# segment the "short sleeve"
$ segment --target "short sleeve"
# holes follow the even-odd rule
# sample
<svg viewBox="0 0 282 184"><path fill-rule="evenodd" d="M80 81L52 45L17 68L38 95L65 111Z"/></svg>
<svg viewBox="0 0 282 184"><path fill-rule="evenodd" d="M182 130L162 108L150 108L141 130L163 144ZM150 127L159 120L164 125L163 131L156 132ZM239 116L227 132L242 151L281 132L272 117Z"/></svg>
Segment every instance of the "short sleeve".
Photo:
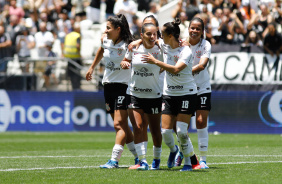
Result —
<svg viewBox="0 0 282 184"><path fill-rule="evenodd" d="M131 60L132 60L132 51L127 50L125 56L126 59Z"/></svg>
<svg viewBox="0 0 282 184"><path fill-rule="evenodd" d="M185 46L185 47L181 52L179 56L178 63L179 61L182 62L187 65L190 63L192 63L192 57L193 59L191 49L187 46Z"/></svg>
<svg viewBox="0 0 282 184"><path fill-rule="evenodd" d="M211 44L206 40L205 39L205 43L202 56L200 57L203 58L210 58L211 52Z"/></svg>

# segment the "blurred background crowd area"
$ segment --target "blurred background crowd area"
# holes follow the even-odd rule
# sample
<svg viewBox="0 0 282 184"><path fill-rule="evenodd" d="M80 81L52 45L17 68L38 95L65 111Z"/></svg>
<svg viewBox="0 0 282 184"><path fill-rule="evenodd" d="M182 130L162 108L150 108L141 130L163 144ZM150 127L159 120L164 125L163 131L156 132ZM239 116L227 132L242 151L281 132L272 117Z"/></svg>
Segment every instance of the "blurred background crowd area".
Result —
<svg viewBox="0 0 282 184"><path fill-rule="evenodd" d="M213 46L228 45L234 45L242 47L246 47L253 45L261 49L261 51L271 55L279 57L281 50L281 34L282 0L0 0L0 88L9 89L9 78L21 75L26 75L24 88L28 90L71 90L68 78L66 74L66 69L68 60L63 60L62 49L62 44L66 35L72 31L75 23L79 22L81 33L81 48L82 64L77 66L82 80L91 63L100 44L100 38L105 29L106 20L110 16L122 13L126 16L132 33L137 40L140 36L140 32L143 18L149 15L154 15L159 22L160 27L165 23L172 20L177 17L181 19L181 38L187 38L189 22L194 16L200 16L204 21L206 38ZM100 83L103 73L104 66L102 61L95 71L93 80L89 82L81 80L81 90L99 90L103 88ZM32 80L34 75L37 80Z"/></svg>

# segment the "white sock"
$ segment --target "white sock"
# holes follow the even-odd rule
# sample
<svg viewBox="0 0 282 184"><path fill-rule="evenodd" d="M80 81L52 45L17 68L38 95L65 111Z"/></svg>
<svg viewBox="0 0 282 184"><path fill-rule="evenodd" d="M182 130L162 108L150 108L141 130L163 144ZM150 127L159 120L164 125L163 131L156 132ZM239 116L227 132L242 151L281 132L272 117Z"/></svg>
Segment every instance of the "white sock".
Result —
<svg viewBox="0 0 282 184"><path fill-rule="evenodd" d="M135 144L135 147L139 160L147 163L146 158L147 142L140 142L142 143Z"/></svg>
<svg viewBox="0 0 282 184"><path fill-rule="evenodd" d="M190 157L194 155L195 153L194 154L194 149L190 138L188 134L188 149L189 155ZM179 144L180 145L180 141L177 135L177 140ZM182 150L181 146L179 147L180 151L181 153L182 151Z"/></svg>
<svg viewBox="0 0 282 184"><path fill-rule="evenodd" d="M119 161L123 151L123 146L121 145L115 144L112 151L112 155L111 160L115 161Z"/></svg>
<svg viewBox="0 0 282 184"><path fill-rule="evenodd" d="M189 157L188 142L189 142L188 140L188 136L187 132L188 124L184 122L177 121L176 127L177 133L178 138L179 138L181 149L182 147L182 152L184 156L185 157Z"/></svg>
<svg viewBox="0 0 282 184"><path fill-rule="evenodd" d="M129 150L134 156L135 158L138 157L137 153L135 148L134 141L131 142L127 144L126 145Z"/></svg>
<svg viewBox="0 0 282 184"><path fill-rule="evenodd" d="M162 147L157 147L153 146L153 153L154 159L160 159L162 150Z"/></svg>
<svg viewBox="0 0 282 184"><path fill-rule="evenodd" d="M197 129L198 139L198 145L200 153L200 161L206 161L206 159L208 148L208 127L201 129Z"/></svg>
<svg viewBox="0 0 282 184"><path fill-rule="evenodd" d="M191 160L189 156L188 157L184 157L184 165L191 165Z"/></svg>
<svg viewBox="0 0 282 184"><path fill-rule="evenodd" d="M166 145L170 148L170 152L175 152L176 150L174 139L173 133L173 129L163 129L162 127L161 131L163 139Z"/></svg>
<svg viewBox="0 0 282 184"><path fill-rule="evenodd" d="M190 137L188 135L188 149L189 155L190 157L194 155L194 153L195 155L194 150Z"/></svg>

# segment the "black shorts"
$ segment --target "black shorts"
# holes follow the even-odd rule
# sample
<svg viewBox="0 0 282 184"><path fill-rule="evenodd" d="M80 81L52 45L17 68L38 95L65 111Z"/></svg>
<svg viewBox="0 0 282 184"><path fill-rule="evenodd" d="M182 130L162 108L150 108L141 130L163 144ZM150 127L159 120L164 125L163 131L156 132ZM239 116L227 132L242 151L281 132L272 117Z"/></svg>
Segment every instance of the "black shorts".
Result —
<svg viewBox="0 0 282 184"><path fill-rule="evenodd" d="M106 83L108 84L104 84L104 94L106 109L107 113L114 113L114 110L125 110L127 109L126 102L126 92L128 85L120 83Z"/></svg>
<svg viewBox="0 0 282 184"><path fill-rule="evenodd" d="M161 113L162 98L139 98L134 96L128 95L127 98L128 109L142 109L145 113L150 114L157 114Z"/></svg>
<svg viewBox="0 0 282 184"><path fill-rule="evenodd" d="M211 93L203 93L205 94L198 95L197 98L197 103L196 110L205 110L210 111L211 109Z"/></svg>
<svg viewBox="0 0 282 184"><path fill-rule="evenodd" d="M169 114L177 116L179 114L192 114L192 116L194 115L196 108L196 103L197 95L195 94L193 95L175 96L173 96L163 95L163 101L162 114Z"/></svg>

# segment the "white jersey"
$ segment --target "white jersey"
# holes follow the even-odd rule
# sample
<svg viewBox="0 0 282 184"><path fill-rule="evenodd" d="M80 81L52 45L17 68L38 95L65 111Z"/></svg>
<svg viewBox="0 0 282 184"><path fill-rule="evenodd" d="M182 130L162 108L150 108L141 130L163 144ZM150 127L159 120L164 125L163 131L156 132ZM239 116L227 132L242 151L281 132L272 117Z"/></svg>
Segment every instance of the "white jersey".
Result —
<svg viewBox="0 0 282 184"><path fill-rule="evenodd" d="M103 77L102 84L109 83L121 83L128 84L128 82L130 78L130 70L123 70L120 66L121 61L123 60L127 49L127 44L123 41L122 41L115 45L114 44L113 42L105 37L101 46L103 49L104 47L104 52L103 56L105 61L105 69Z"/></svg>
<svg viewBox="0 0 282 184"><path fill-rule="evenodd" d="M201 58L210 58L211 50L211 44L206 40L202 39L199 43L193 46L191 44L191 48L193 56L193 66L198 65ZM194 75L194 77L198 90L198 95L205 93L209 93L211 92L211 88L209 72L208 71L206 66L205 69L200 72L199 73Z"/></svg>
<svg viewBox="0 0 282 184"><path fill-rule="evenodd" d="M162 93L162 89L160 87L159 83L160 69L157 65L146 63L145 64L142 58L143 54L147 54L149 53L159 60L162 61L162 53L158 46L154 46L152 49L147 49L143 46L145 45L140 45L140 46L137 50L135 49L134 48L132 52L127 52L125 56L126 59L131 60L131 75L127 91L127 94L140 98L157 98L161 97Z"/></svg>
<svg viewBox="0 0 282 184"><path fill-rule="evenodd" d="M168 45L164 44L162 44L164 62L170 65L174 65L178 62L182 62L186 65L187 65L183 70L176 74L173 74L167 71L165 71L165 75L163 93L164 95L175 96L181 96L185 95L196 94L197 92L197 87L192 74L192 68L193 60L192 53L190 48L186 46L184 47L180 47L173 49Z"/></svg>

